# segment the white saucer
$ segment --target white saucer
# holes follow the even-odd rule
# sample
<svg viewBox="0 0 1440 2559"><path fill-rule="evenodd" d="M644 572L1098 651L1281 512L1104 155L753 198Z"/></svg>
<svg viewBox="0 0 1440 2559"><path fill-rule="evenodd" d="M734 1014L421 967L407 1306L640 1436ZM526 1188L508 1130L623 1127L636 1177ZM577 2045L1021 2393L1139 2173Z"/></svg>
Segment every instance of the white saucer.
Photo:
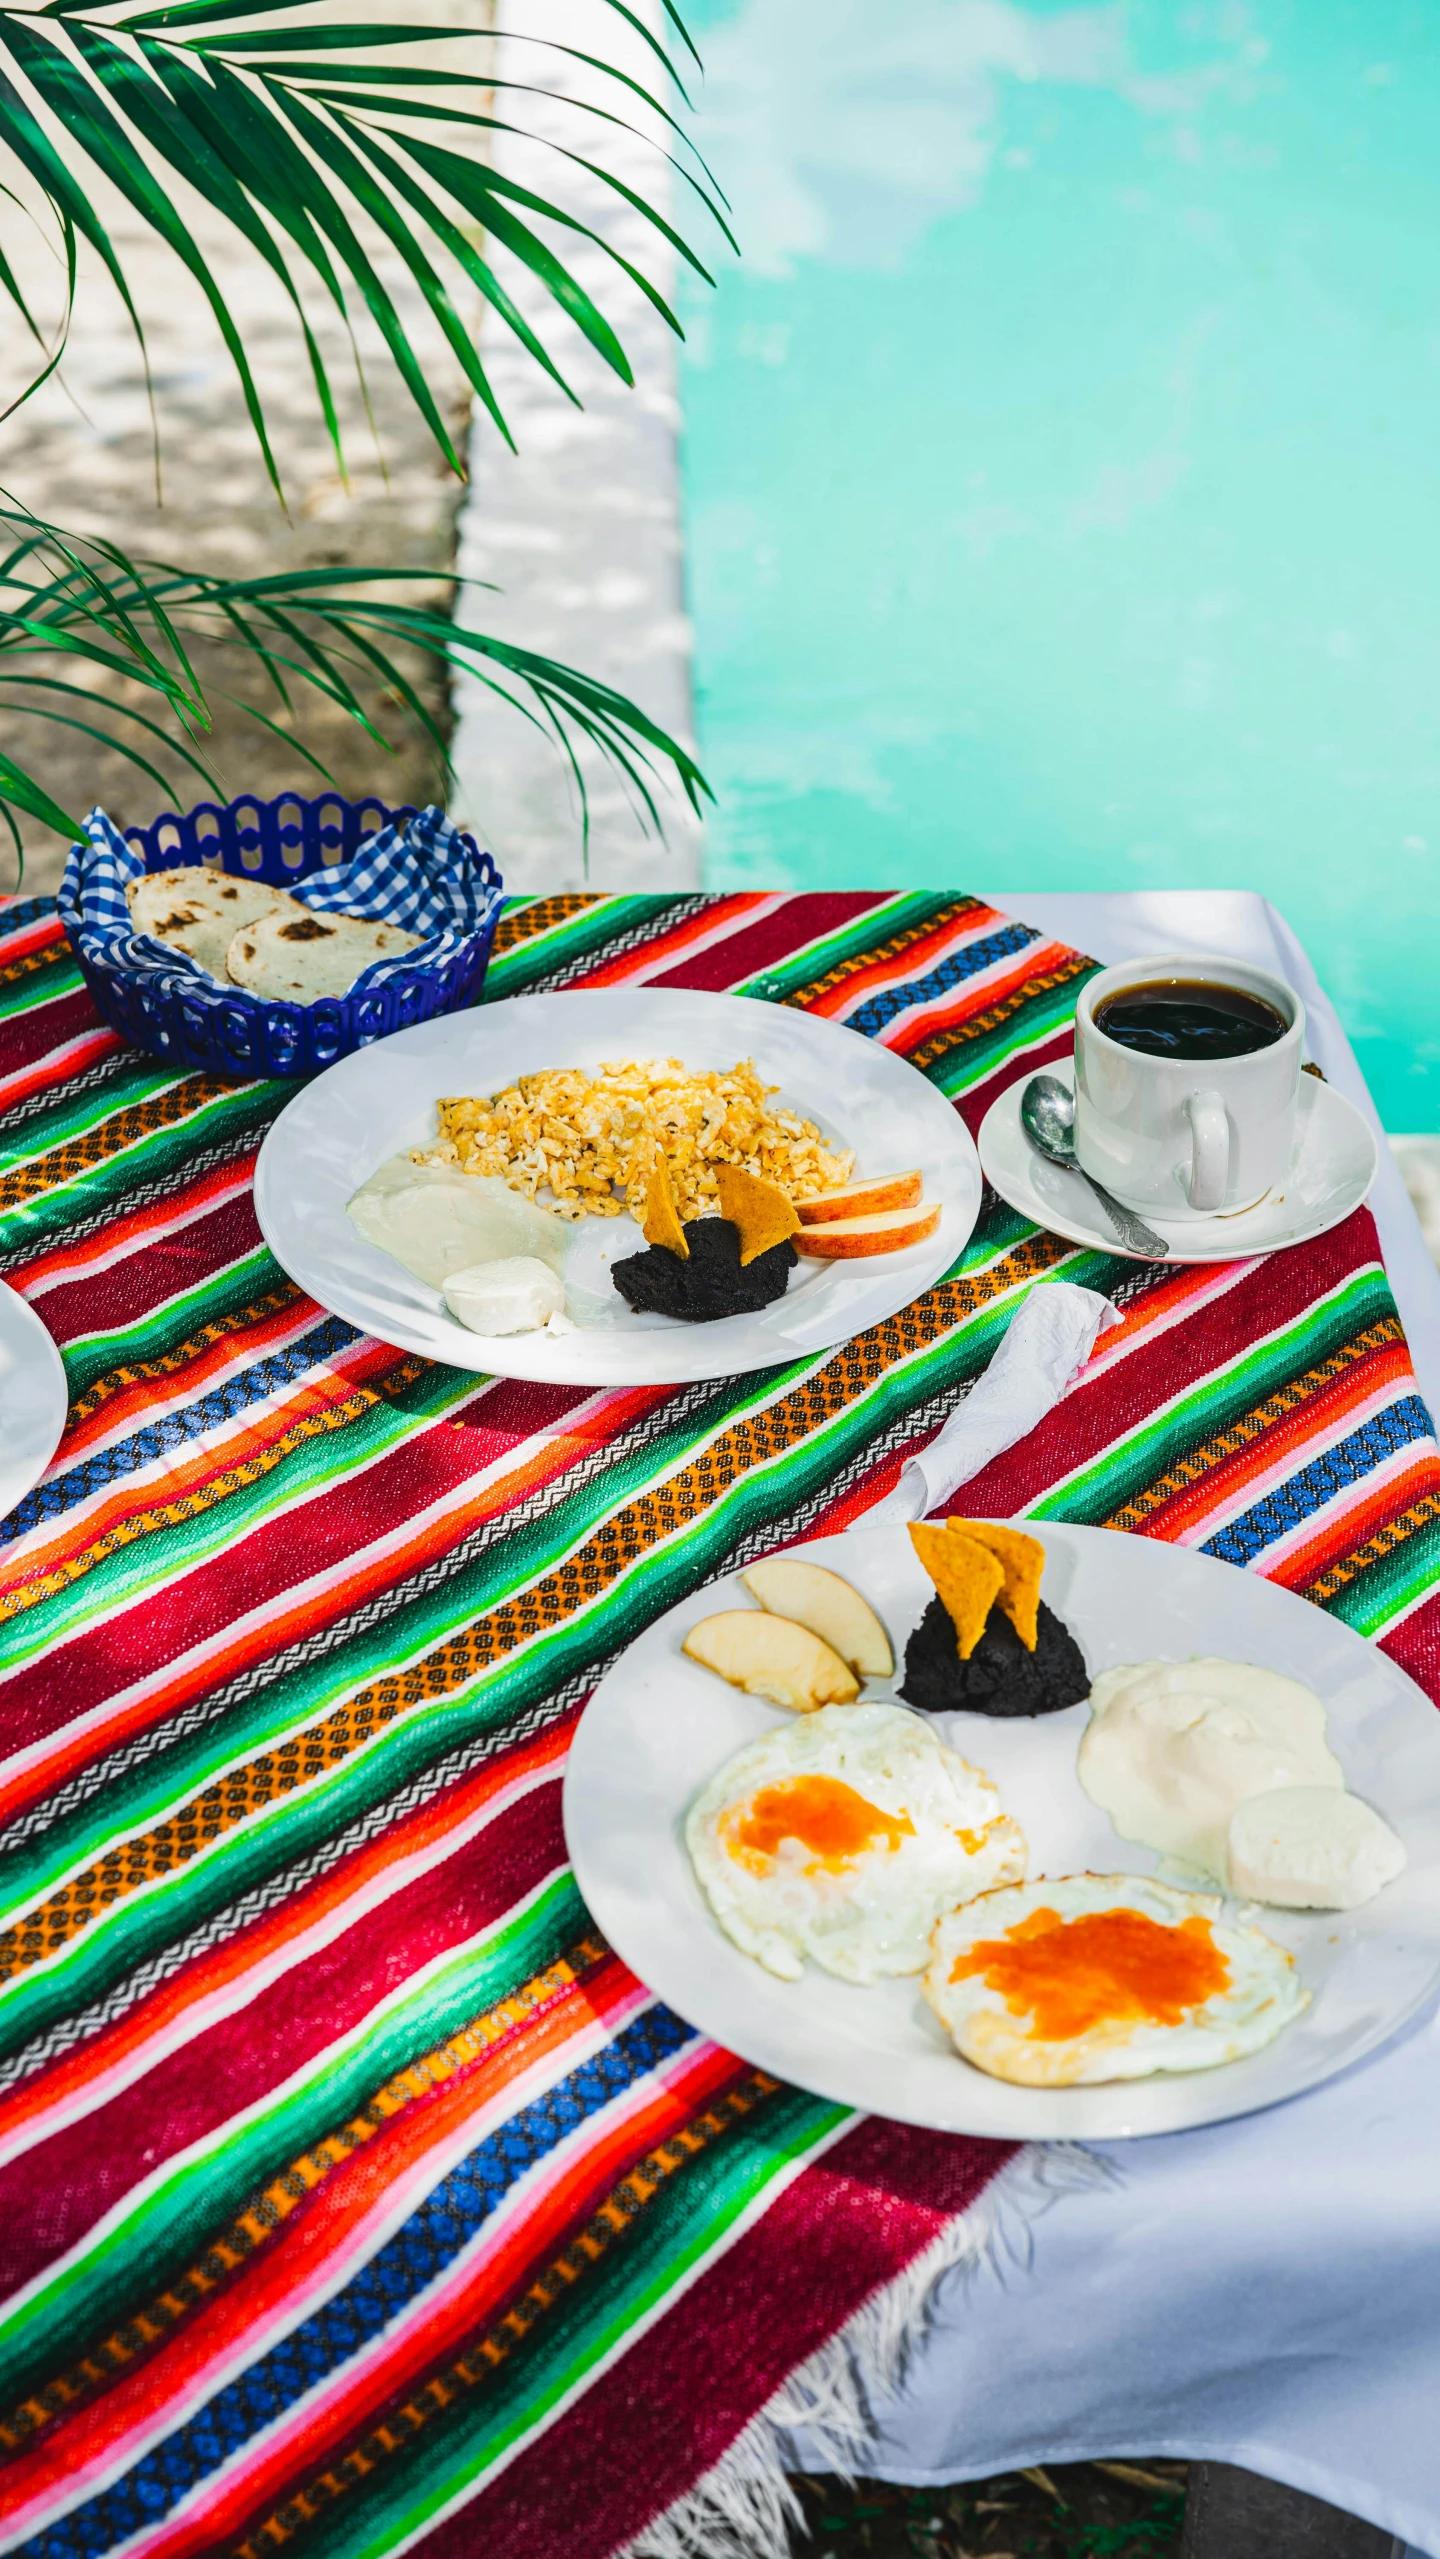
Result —
<svg viewBox="0 0 1440 2559"><path fill-rule="evenodd" d="M1171 1244L1171 1260L1207 1264L1278 1250L1316 1237L1343 1220L1365 1200L1378 1168L1376 1135L1359 1109L1330 1085L1309 1074L1301 1074L1296 1152L1286 1185L1245 1211L1194 1219L1167 1216L1158 1208L1142 1212L1146 1221ZM1069 1240L1125 1258L1151 1260L1120 1242L1083 1178L1050 1162L1033 1147L1020 1124L1020 1104L1028 1077L1020 1077L995 1101L982 1124L977 1144L985 1177L1010 1205L1041 1226ZM1043 1068L1073 1090L1073 1059Z"/></svg>
<svg viewBox="0 0 1440 2559"><path fill-rule="evenodd" d="M51 1335L23 1297L0 1281L0 1518L4 1518L44 1474L61 1439L68 1410L68 1390L63 1364Z"/></svg>

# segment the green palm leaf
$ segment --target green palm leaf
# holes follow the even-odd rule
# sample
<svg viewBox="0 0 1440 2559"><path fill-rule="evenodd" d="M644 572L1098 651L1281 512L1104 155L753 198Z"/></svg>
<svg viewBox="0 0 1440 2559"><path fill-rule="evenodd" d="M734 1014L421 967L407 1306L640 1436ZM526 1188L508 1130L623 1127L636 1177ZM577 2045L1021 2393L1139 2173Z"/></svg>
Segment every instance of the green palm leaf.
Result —
<svg viewBox="0 0 1440 2559"><path fill-rule="evenodd" d="M430 115L454 128L524 133L524 122L492 116L489 75L395 56L474 39L472 31L360 18L342 25L306 23L306 0L193 0L114 13L113 0L49 0L37 11L0 0L0 290L47 347L44 380L59 359L69 312L52 346L25 303L3 236L17 199L3 179L3 157L42 194L72 253L77 237L101 258L141 328L122 258L93 202L95 173L109 181L200 284L224 336L271 480L280 485L261 397L222 285L160 173L180 178L278 278L296 315L323 417L344 473L335 401L299 289L308 274L345 315L367 309L449 467L463 467L426 380L424 357L357 235L357 216L376 227L408 271L476 393L504 432L504 420L452 284L461 276L479 291L492 315L563 388L562 372L476 246L467 226L476 221L519 260L555 307L627 382L631 369L613 325L533 221L613 249L560 203L395 123ZM612 78L617 99L680 135L663 91L680 77L670 51L622 0L604 1L646 44L657 68L651 84L568 47L552 48ZM592 172L650 222L654 236L705 275L697 253L661 212L604 167L547 140L546 148ZM725 213L706 171L675 163L723 232ZM618 260L673 325L678 325L649 277ZM521 117L524 97L546 93L542 82L505 84ZM576 112L618 126L627 120L599 100ZM694 53L682 21L667 0L667 17L678 41Z"/></svg>
<svg viewBox="0 0 1440 2559"><path fill-rule="evenodd" d="M282 711L307 688L326 697L368 734L387 744L364 707L357 685L377 678L444 756L444 741L395 651L460 663L553 739L570 764L586 807L579 746L588 743L624 776L653 825L660 823L652 786L666 766L696 813L709 787L688 752L628 699L606 684L429 609L386 597L375 589L416 580L417 571L363 566L299 569L239 580L131 559L110 542L73 537L11 500L0 506L0 707L79 730L123 754L139 771L160 778L141 741L159 739L214 788L222 787L202 748L212 717L192 656L200 643L264 672ZM34 773L0 754L0 809L18 846L17 816L26 815L73 836L81 812L59 805ZM45 669L56 659L140 686L161 718ZM329 781L337 778L266 710L240 702L245 714L276 733ZM79 719L77 702L95 716Z"/></svg>

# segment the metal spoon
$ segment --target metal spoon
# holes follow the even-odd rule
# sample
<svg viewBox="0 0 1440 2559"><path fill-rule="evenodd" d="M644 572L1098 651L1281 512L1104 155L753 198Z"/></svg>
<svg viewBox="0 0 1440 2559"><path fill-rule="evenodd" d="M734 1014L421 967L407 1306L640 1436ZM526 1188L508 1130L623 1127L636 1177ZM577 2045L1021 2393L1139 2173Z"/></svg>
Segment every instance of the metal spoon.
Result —
<svg viewBox="0 0 1440 2559"><path fill-rule="evenodd" d="M1077 1174L1093 1192L1121 1240L1135 1252L1154 1258L1169 1257L1171 1245L1079 1166L1074 1143L1074 1097L1064 1083L1054 1075L1040 1074L1029 1079L1022 1096L1020 1116L1025 1132L1037 1151L1061 1167Z"/></svg>

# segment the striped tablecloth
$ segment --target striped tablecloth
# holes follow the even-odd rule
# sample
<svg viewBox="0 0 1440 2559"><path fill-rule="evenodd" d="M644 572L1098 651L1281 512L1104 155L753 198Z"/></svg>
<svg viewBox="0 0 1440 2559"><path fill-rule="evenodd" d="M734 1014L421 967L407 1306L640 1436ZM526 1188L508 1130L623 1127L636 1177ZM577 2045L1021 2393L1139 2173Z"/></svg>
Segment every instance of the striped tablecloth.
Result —
<svg viewBox="0 0 1440 2559"><path fill-rule="evenodd" d="M61 1343L74 1401L55 1467L0 1528L0 2537L37 2554L385 2554L421 2541L434 2559L607 2559L711 2467L786 2377L948 2232L1006 2160L1003 2148L857 2119L744 2065L656 2003L600 1941L565 1866L558 1783L573 1722L600 1670L655 1614L736 1559L858 1517L966 1392L1026 1290L1062 1273L1113 1293L1124 1314L1063 1406L963 1501L1196 1543L1342 1614L1439 1694L1440 1463L1367 1215L1274 1260L1196 1269L1126 1265L1038 1233L992 1196L956 1269L908 1310L831 1355L714 1384L597 1393L477 1379L368 1340L300 1295L260 1244L249 1192L255 1150L287 1089L174 1077L121 1047L94 1017L45 900L0 911L0 1265ZM730 990L818 1011L909 1056L975 1124L1003 1081L1062 1050L1086 959L963 895L542 898L507 911L487 995L633 982Z"/></svg>

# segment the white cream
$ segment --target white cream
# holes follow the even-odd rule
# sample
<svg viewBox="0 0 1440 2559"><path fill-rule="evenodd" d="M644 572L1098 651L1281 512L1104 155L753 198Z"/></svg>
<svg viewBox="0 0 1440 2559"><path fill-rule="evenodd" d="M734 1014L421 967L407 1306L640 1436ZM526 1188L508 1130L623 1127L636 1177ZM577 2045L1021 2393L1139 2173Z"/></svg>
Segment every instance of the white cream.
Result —
<svg viewBox="0 0 1440 2559"><path fill-rule="evenodd" d="M385 1161L348 1202L347 1213L363 1237L437 1289L453 1274L482 1263L518 1257L533 1258L559 1273L568 1239L564 1222L492 1177L472 1177L447 1166L419 1165L404 1153Z"/></svg>
<svg viewBox="0 0 1440 2559"><path fill-rule="evenodd" d="M535 1257L521 1255L477 1263L450 1274L441 1285L448 1310L463 1324L480 1335L500 1336L538 1329L563 1313L564 1289L557 1272Z"/></svg>
<svg viewBox="0 0 1440 2559"><path fill-rule="evenodd" d="M1283 1907L1311 1909L1352 1909L1370 1900L1405 1868L1407 1852L1394 1832L1367 1803L1332 1786L1293 1786L1249 1798L1232 1816L1228 1836L1228 1884L1233 1895Z"/></svg>
<svg viewBox="0 0 1440 2559"><path fill-rule="evenodd" d="M1090 1692L1091 1720L1079 1746L1077 1773L1088 1796L1109 1815L1120 1836L1174 1858L1225 1884L1229 1825L1238 1807L1253 1796L1292 1786L1344 1790L1344 1774L1325 1742L1325 1707L1307 1687L1280 1674L1240 1662L1206 1657L1185 1662L1148 1662L1102 1673Z"/></svg>

